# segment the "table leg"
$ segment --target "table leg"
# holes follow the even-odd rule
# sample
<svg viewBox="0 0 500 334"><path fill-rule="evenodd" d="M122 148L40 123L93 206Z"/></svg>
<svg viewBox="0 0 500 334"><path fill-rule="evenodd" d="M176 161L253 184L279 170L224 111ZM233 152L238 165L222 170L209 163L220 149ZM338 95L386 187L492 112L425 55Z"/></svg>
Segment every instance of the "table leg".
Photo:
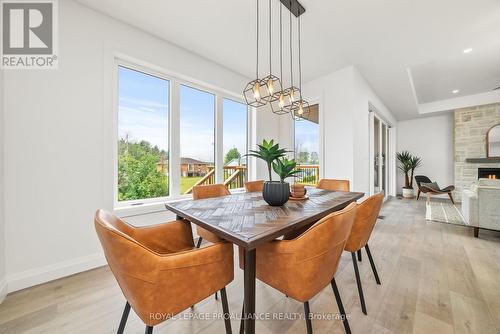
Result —
<svg viewBox="0 0 500 334"><path fill-rule="evenodd" d="M255 334L255 294L256 272L256 252L255 248L250 250L245 250L244 257L244 302L245 324L245 334Z"/></svg>

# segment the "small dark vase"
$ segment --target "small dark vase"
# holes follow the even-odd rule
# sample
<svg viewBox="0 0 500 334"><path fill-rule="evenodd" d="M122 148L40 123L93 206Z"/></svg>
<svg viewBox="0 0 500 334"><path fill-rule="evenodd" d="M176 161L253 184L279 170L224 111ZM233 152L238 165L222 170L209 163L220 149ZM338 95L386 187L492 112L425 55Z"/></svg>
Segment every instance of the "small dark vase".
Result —
<svg viewBox="0 0 500 334"><path fill-rule="evenodd" d="M269 205L274 206L281 206L285 204L289 200L290 194L290 188L289 183L285 182L275 181L265 181L263 189L263 198Z"/></svg>

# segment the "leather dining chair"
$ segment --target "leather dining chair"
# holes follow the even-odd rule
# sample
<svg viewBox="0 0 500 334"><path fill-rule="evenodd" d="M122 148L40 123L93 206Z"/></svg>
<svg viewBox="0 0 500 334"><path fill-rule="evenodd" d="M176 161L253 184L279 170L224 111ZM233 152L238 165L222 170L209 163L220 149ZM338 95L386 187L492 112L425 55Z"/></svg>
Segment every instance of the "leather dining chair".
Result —
<svg viewBox="0 0 500 334"><path fill-rule="evenodd" d="M350 184L349 180L328 179L321 179L318 183L316 187L320 189L322 189L334 191L346 191L346 192L350 191Z"/></svg>
<svg viewBox="0 0 500 334"><path fill-rule="evenodd" d="M245 183L245 191L248 192L260 192L263 190L264 182L263 180L258 180L256 181L250 181Z"/></svg>
<svg viewBox="0 0 500 334"><path fill-rule="evenodd" d="M377 284L381 284L372 255L368 243L372 232L379 215L382 205L384 197L384 194L381 192L371 196L361 203L357 205L357 212L351 232L346 244L345 250L351 253L361 306L363 312L366 316L367 312L357 261L361 261L361 249L364 247L368 256L373 273ZM355 253L358 252L358 260L356 258Z"/></svg>
<svg viewBox="0 0 500 334"><path fill-rule="evenodd" d="M95 215L94 224L107 261L126 299L126 303L118 330L118 334L123 333L131 307L146 326L146 334L152 333L154 326L179 313L220 290L222 298L226 333L231 333L228 304L225 288L233 279L233 244L223 242L199 249L194 248L191 226L189 222L180 220L149 227L133 227L114 215L99 209Z"/></svg>
<svg viewBox="0 0 500 334"><path fill-rule="evenodd" d="M256 277L261 281L271 286L291 298L303 303L304 308L307 332L309 334L313 333L310 315L309 300L320 292L328 285L332 287L346 333L351 333L348 321L336 283L335 276L341 256L350 233L357 210L355 202L351 204L342 210L330 214L316 223L295 239L289 240L274 240L256 248ZM240 248L240 267L244 266L243 253ZM239 333L242 333L242 326Z"/></svg>

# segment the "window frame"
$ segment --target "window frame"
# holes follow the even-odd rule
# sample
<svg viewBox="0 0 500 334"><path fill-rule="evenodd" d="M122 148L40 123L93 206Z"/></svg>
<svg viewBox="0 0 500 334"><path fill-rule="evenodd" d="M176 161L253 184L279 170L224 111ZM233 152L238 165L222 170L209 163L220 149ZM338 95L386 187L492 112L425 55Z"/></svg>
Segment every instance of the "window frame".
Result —
<svg viewBox="0 0 500 334"><path fill-rule="evenodd" d="M158 66L120 54L114 56L113 69L113 92L112 96L113 126L112 146L113 158L113 182L112 201L114 210L144 207L182 199L191 198L190 194L180 194L180 177L181 173L180 154L180 89L181 85L214 95L215 101L214 120L214 147L214 161L216 173L216 182L222 182L222 172L223 154L223 99L228 99L239 103L246 104L242 96L207 83L170 71ZM167 120L169 163L169 196L123 201L118 201L118 143L119 95L119 67L123 67L168 81L168 111ZM252 109L247 106L246 132L247 148L248 152L252 129L250 119ZM247 178L251 169L247 164Z"/></svg>

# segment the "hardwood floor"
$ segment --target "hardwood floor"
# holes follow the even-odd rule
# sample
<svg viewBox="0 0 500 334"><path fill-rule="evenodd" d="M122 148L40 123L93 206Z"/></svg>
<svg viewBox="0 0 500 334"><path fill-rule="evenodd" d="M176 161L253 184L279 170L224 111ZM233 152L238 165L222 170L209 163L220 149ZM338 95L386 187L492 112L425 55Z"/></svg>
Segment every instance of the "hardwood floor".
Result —
<svg viewBox="0 0 500 334"><path fill-rule="evenodd" d="M425 221L425 201L391 199L384 206L382 214L385 218L377 223L370 245L383 285L376 284L365 252L360 269L368 312L368 317L362 314L359 302L350 254L344 252L336 279L354 333L476 333L481 334L500 333L500 232L481 231L479 240L474 238L472 229L459 226ZM0 306L0 333L116 333L125 301L109 269L104 267L10 294ZM182 316L196 318L191 320L175 319L156 327L154 333L225 333L222 319L200 319L205 313L222 312L222 304L211 296L195 306L194 311L188 310ZM297 317L303 313L303 305L286 297L269 286L257 283L257 313L275 312L282 316ZM304 319L290 320L258 320L256 332L261 334L274 333L306 333ZM312 312L318 315L338 312L331 287L327 288L310 302ZM242 302L242 271L235 267L235 280L227 289L231 313L240 316ZM313 319L314 333L344 333L341 321ZM144 326L132 311L124 333L144 333ZM233 332L238 333L239 320L232 321Z"/></svg>

